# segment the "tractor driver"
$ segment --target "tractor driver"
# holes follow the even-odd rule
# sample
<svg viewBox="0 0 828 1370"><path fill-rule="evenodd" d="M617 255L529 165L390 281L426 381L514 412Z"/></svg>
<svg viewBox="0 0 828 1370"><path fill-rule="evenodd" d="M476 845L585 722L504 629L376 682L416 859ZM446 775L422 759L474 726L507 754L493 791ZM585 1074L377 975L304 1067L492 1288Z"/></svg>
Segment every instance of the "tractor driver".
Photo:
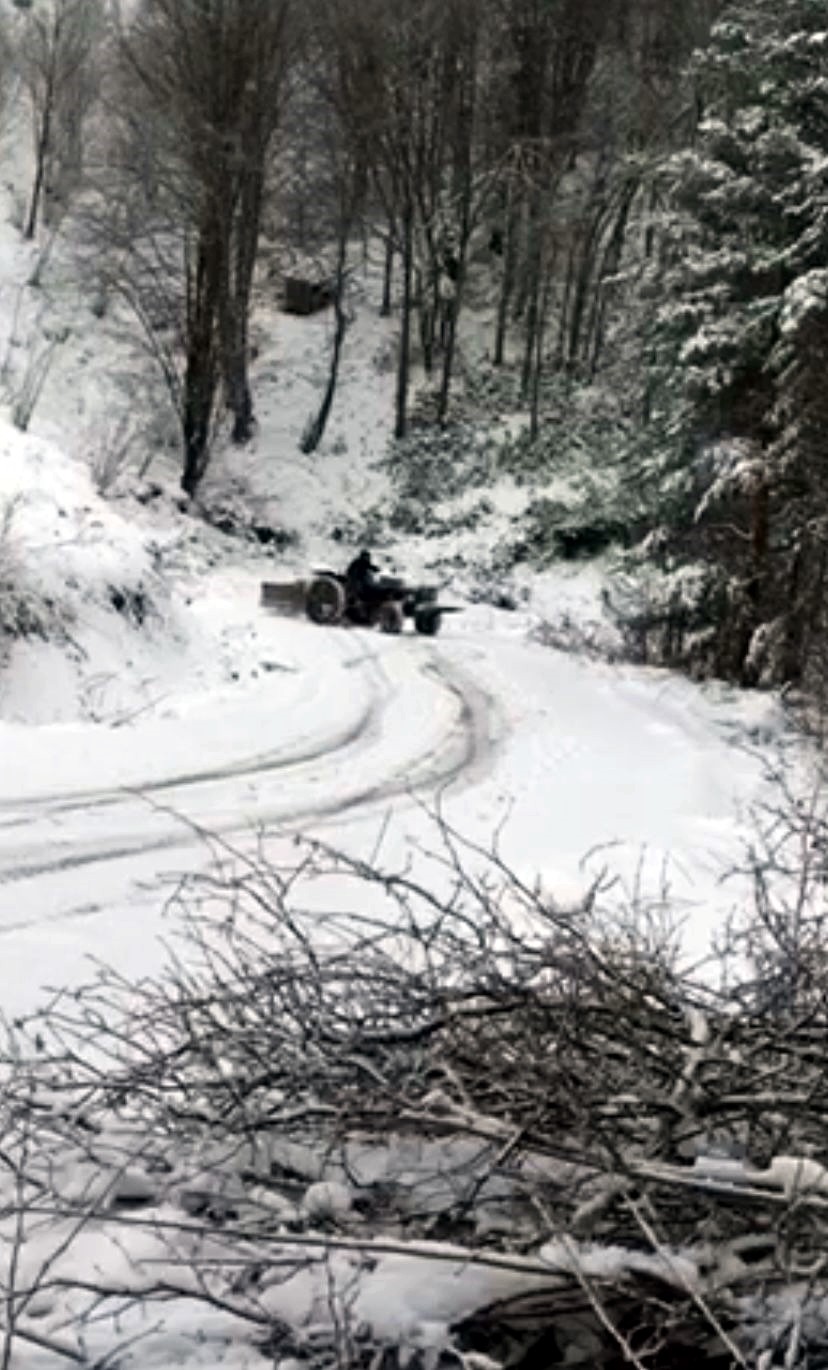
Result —
<svg viewBox="0 0 828 1370"><path fill-rule="evenodd" d="M348 598L354 606L370 609L372 597L376 587L376 574L379 569L372 561L369 551L363 549L359 554L349 565L345 574L345 585Z"/></svg>

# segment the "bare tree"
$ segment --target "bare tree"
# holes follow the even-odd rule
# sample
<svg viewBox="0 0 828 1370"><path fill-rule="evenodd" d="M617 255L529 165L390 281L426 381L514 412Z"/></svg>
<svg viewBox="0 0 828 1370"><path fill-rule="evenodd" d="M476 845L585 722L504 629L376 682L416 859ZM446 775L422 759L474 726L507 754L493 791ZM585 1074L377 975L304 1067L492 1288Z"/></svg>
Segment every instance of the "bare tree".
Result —
<svg viewBox="0 0 828 1370"><path fill-rule="evenodd" d="M100 200L103 211L101 236L114 240L113 286L123 277L125 296L156 339L158 335L158 311L165 293L176 342L161 349L164 372L174 397L183 435L183 489L194 494L206 470L220 386L233 417L233 439L242 443L252 434L253 409L249 377L248 325L271 143L280 117L283 86L292 43L291 0L146 0L121 38L121 92L130 88L130 97L119 102L117 137ZM117 204L112 199L112 180L118 184Z"/></svg>
<svg viewBox="0 0 828 1370"><path fill-rule="evenodd" d="M443 416L447 405L467 248L487 171L478 164L477 126L481 55L485 48L487 7L461 0L445 4L430 0L415 11L403 4L356 0L342 6L319 0L321 49L330 71L328 86L355 168L378 215L387 249L383 314L391 307L391 263L398 260L400 322L394 433L403 437L408 425L408 397L416 325L426 372L430 375L438 354L444 358L439 407Z"/></svg>
<svg viewBox="0 0 828 1370"><path fill-rule="evenodd" d="M692 128L697 113L684 71L694 44L704 39L717 5L706 0L691 4L634 0L614 7L563 0L551 5L522 0L516 6L496 6L501 37L494 69L491 148L502 150L497 239L502 265L493 354L496 365L504 363L510 327L521 325L521 392L530 405L532 434L538 433L542 372L551 366L570 375L595 374L609 323L624 310L628 298L618 282L638 248L634 232L652 210L653 176L659 162Z"/></svg>
<svg viewBox="0 0 828 1370"><path fill-rule="evenodd" d="M35 158L34 173L23 237L34 237L45 196L59 202L66 197L81 171L83 147L83 127L97 93L93 72L96 48L103 29L103 0L45 0L26 16L19 45L19 60L32 111Z"/></svg>
<svg viewBox="0 0 828 1370"><path fill-rule="evenodd" d="M338 204L336 257L333 274L330 280L335 321L327 383L317 412L307 424L300 443L301 451L307 455L315 451L322 440L333 405L338 381L342 352L350 319L346 294L348 282L348 258L351 235L355 225L360 206L362 187L357 171L345 150L341 149L334 157L336 168L334 179Z"/></svg>
<svg viewBox="0 0 828 1370"><path fill-rule="evenodd" d="M0 116L5 115L8 98L13 76L14 58L13 46L6 19L0 15Z"/></svg>

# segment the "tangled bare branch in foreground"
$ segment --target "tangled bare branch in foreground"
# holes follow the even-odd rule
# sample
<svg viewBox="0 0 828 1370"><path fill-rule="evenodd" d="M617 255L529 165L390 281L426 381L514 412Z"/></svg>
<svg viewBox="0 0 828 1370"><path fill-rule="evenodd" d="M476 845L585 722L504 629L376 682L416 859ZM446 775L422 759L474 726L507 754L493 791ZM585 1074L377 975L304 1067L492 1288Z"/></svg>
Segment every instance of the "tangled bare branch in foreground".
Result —
<svg viewBox="0 0 828 1370"><path fill-rule="evenodd" d="M325 1354L338 1363L370 1363L365 1327L339 1307L348 1283L384 1259L457 1260L517 1283L467 1307L454 1321L453 1351L483 1353L505 1367L528 1365L540 1342L570 1357L572 1308L579 1309L578 1347L596 1363L659 1366L742 1364L777 1342L798 1367L822 1317L822 1254L828 1237L828 1170L822 1165L828 1108L823 890L827 827L818 803L768 810L749 855L756 906L731 933L716 978L684 971L663 898L612 909L607 881L598 879L576 907L564 907L508 870L496 851L483 852L438 823L436 851L416 869L384 870L314 843L296 843L289 863L218 847L212 873L181 885L171 902L180 936L165 974L135 986L105 968L86 989L57 996L43 1012L8 1032L6 1106L38 1142L19 1156L5 1210L24 1249L23 1222L58 1220L69 1244L82 1227L151 1230L160 1272L137 1281L143 1294L162 1300L184 1291L268 1333L287 1337L271 1291L311 1267L330 1284L337 1312ZM69 1186L50 1160L62 1145L90 1187ZM27 1305L17 1293L7 1295L6 1338L13 1341ZM87 1290L106 1302L136 1288L95 1278ZM790 1309L781 1294L795 1282L806 1291Z"/></svg>

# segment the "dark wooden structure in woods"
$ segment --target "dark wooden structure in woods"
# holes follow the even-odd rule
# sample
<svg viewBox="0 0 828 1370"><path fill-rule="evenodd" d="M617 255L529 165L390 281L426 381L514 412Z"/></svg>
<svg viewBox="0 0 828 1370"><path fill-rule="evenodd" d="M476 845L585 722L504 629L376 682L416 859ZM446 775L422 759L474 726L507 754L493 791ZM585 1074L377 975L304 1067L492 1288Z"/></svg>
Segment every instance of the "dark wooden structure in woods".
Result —
<svg viewBox="0 0 828 1370"><path fill-rule="evenodd" d="M309 315L332 305L335 297L335 283L329 277L316 281L301 277L287 277L284 279L282 308L286 312L297 315Z"/></svg>

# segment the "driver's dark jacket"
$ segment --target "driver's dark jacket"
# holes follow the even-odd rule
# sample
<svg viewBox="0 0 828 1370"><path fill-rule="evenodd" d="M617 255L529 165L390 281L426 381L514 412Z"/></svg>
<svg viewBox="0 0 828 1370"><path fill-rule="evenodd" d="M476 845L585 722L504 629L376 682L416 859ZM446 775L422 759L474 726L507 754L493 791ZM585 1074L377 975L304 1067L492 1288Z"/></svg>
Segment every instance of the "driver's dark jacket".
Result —
<svg viewBox="0 0 828 1370"><path fill-rule="evenodd" d="M359 598L363 597L375 585L375 573L367 563L361 558L356 558L347 568L345 576L346 587L348 592L352 597Z"/></svg>

